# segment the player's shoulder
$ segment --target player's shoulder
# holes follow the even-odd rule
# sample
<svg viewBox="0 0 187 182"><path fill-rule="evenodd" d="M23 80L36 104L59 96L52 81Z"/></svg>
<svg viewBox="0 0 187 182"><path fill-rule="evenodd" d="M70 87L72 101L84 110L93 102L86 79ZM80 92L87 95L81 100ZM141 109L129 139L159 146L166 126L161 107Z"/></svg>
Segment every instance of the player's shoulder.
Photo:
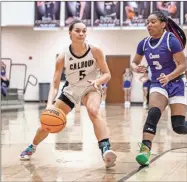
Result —
<svg viewBox="0 0 187 182"><path fill-rule="evenodd" d="M65 56L65 55L68 51L69 49L69 45L67 46L68 45L61 47L60 51L59 49L57 56L58 54L57 59L58 60L64 60Z"/></svg>
<svg viewBox="0 0 187 182"><path fill-rule="evenodd" d="M148 39L150 39L150 37L145 37L141 40L143 43L147 42Z"/></svg>
<svg viewBox="0 0 187 182"><path fill-rule="evenodd" d="M176 44L180 43L177 37L176 37L174 33L170 32L168 32L167 40L169 41L170 45L172 44Z"/></svg>
<svg viewBox="0 0 187 182"><path fill-rule="evenodd" d="M145 37L139 41L139 45L140 44L144 45L147 41L149 38L150 37Z"/></svg>
<svg viewBox="0 0 187 182"><path fill-rule="evenodd" d="M70 47L70 43L69 45L62 46L60 49L62 50L59 51L59 55L64 56L65 56L65 54L69 52Z"/></svg>
<svg viewBox="0 0 187 182"><path fill-rule="evenodd" d="M146 37L144 38L140 41L139 41L138 45L138 49L141 50L143 50L144 51L146 44L149 38L150 37Z"/></svg>
<svg viewBox="0 0 187 182"><path fill-rule="evenodd" d="M94 44L88 44L91 49L94 50L101 50L99 46L100 45Z"/></svg>
<svg viewBox="0 0 187 182"><path fill-rule="evenodd" d="M71 44L67 44L67 45L62 46L61 50L63 51L61 52L68 52L70 49Z"/></svg>
<svg viewBox="0 0 187 182"><path fill-rule="evenodd" d="M89 46L93 54L95 55L95 54L103 52L99 45L93 44L89 44Z"/></svg>
<svg viewBox="0 0 187 182"><path fill-rule="evenodd" d="M173 34L175 33L169 32L168 33L169 39L177 39L177 37Z"/></svg>

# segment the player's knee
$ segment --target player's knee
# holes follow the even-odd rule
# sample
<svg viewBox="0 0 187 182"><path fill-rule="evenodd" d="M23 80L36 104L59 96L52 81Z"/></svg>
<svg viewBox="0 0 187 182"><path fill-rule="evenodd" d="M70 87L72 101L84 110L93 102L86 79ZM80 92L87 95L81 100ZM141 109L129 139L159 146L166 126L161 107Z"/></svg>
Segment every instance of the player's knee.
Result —
<svg viewBox="0 0 187 182"><path fill-rule="evenodd" d="M99 113L99 108L95 107L87 107L87 110L90 116L91 115L93 117L97 117Z"/></svg>
<svg viewBox="0 0 187 182"><path fill-rule="evenodd" d="M178 134L187 134L187 127L185 119L185 116L177 115L173 116L171 116L171 119L173 131L177 133Z"/></svg>
<svg viewBox="0 0 187 182"><path fill-rule="evenodd" d="M158 122L161 116L161 110L159 108L155 107L154 107L149 110L146 122L144 126L143 132L150 133L150 134L154 134L154 135L156 134L156 130Z"/></svg>

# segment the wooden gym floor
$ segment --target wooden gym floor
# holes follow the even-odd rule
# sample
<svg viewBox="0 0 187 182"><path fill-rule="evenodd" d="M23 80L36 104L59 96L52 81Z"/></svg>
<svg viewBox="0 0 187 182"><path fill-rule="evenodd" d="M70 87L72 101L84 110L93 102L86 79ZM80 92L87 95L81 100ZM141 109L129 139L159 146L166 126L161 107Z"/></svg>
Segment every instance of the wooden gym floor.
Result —
<svg viewBox="0 0 187 182"><path fill-rule="evenodd" d="M152 151L151 166L140 169L134 158L138 152L138 142L141 142L143 124L144 124L147 113L141 106L132 106L131 109L124 109L123 105L109 105L105 108L101 108L101 112L103 116L107 121L110 132L110 136L112 148L118 155L116 166L110 169L105 169L91 123L88 117L85 107L81 106L80 111L73 110L68 116L68 123L64 131L58 134L52 134L43 142L37 147L37 151L33 156L31 161L19 161L19 153L31 142L38 126L40 125L39 121L39 117L43 109L39 104L25 104L23 109L14 111L2 112L1 116L2 124L1 141L2 145L1 152L1 165L2 169L1 178L2 181L9 181L20 182L25 181L40 182L44 181L59 182L61 181L66 182L74 181L79 182L92 182L141 181L177 181L187 181L187 135L178 135L173 132L171 126L169 108L164 112L158 126L157 134L154 140Z"/></svg>

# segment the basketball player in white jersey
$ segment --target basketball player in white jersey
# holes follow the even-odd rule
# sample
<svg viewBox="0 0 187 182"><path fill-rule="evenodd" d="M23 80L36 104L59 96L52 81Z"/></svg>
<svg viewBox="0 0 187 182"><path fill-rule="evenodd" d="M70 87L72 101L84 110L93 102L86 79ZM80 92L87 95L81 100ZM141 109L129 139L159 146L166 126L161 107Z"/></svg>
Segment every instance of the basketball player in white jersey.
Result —
<svg viewBox="0 0 187 182"><path fill-rule="evenodd" d="M55 107L59 108L64 111L66 115L73 109L75 104L82 102L85 106L87 108L88 114L93 124L94 131L97 139L99 147L101 150L103 159L107 168L115 166L115 162L117 157L114 151L110 150L109 134L106 123L100 115L99 110L102 92L101 88L101 84L106 83L110 80L111 76L110 72L107 65L102 50L92 45L88 45L85 41L87 30L85 25L81 20L76 20L70 25L69 30L70 38L72 41L71 45L64 49L62 53L58 57L56 61L56 67L48 98L47 108L53 108L53 103L58 92L60 81L61 76L63 68L65 68L66 79L67 81L64 87L60 96L55 103ZM32 144L28 146L26 150L21 153L20 158L22 160L29 160L31 156L36 150L36 146L48 136L48 133L46 132L40 127L37 131L34 139ZM102 76L98 74L102 71Z"/></svg>

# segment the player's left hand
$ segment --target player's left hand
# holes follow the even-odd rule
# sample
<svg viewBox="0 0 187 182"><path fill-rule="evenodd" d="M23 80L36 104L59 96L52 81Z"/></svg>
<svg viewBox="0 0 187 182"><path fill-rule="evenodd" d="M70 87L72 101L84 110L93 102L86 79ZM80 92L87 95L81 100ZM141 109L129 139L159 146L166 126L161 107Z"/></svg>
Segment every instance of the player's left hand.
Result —
<svg viewBox="0 0 187 182"><path fill-rule="evenodd" d="M162 73L159 75L161 76L156 79L162 84L162 87L166 86L169 81L170 81L168 77L168 76L163 73Z"/></svg>
<svg viewBox="0 0 187 182"><path fill-rule="evenodd" d="M94 85L92 86L96 89L98 89L97 81L95 80L89 80L87 81L91 84L89 85Z"/></svg>

